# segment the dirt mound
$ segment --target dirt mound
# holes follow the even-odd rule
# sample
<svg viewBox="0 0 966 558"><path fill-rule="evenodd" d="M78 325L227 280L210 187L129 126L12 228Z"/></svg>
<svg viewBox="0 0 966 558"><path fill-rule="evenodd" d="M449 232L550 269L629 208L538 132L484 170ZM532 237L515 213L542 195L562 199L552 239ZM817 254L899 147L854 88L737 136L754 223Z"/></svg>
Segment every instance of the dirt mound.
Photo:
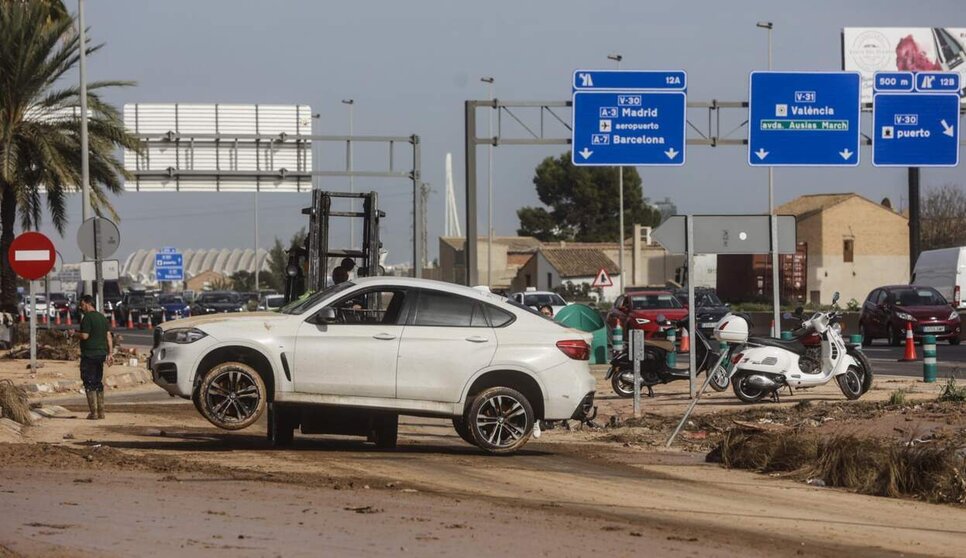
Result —
<svg viewBox="0 0 966 558"><path fill-rule="evenodd" d="M37 358L48 360L79 360L80 351L77 339L68 337L65 330L37 329ZM16 342L25 344L16 346L2 356L6 359L29 359L29 348L29 332L26 324L17 324Z"/></svg>

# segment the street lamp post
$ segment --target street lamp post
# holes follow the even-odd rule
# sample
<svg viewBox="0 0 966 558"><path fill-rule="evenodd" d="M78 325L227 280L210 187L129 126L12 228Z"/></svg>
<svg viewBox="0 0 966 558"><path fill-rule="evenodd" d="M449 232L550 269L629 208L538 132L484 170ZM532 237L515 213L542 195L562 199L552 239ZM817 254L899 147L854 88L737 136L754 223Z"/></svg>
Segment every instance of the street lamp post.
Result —
<svg viewBox="0 0 966 558"><path fill-rule="evenodd" d="M619 285L620 293L624 293L624 258L625 246L624 209L623 184L623 166L618 167L619 189L619 260L618 264L619 270ZM622 54L615 53L607 56L608 59L614 61L618 70L620 70L621 62L623 58Z"/></svg>
<svg viewBox="0 0 966 558"><path fill-rule="evenodd" d="M774 167L769 166L768 171L768 204L769 222L771 234L771 257L773 302L773 325L771 333L772 337L779 337L780 327L780 293L778 261L778 237L777 220L774 214ZM756 27L766 30L768 43L768 71L773 69L773 59L772 36L774 24L769 21L756 22Z"/></svg>
<svg viewBox="0 0 966 558"><path fill-rule="evenodd" d="M352 175L353 163L353 150L352 139L354 131L354 99L344 99L340 102L348 106L349 124L349 139L347 142L347 169L349 172L349 192L354 194L354 176ZM354 246L354 235L353 220L349 219L349 247L351 250ZM350 211L355 211L355 206L354 199L350 198Z"/></svg>
<svg viewBox="0 0 966 558"><path fill-rule="evenodd" d="M492 139L493 137L493 110L491 109L488 118L488 134L490 141L488 144L488 170L487 174L488 194L488 224L487 247L487 286L493 288L492 266L493 262L492 251L494 234L493 215L493 205L494 201L493 190L493 161L494 155ZM488 93L488 97L492 102L494 99L494 89L495 77L481 77L480 82L487 83Z"/></svg>

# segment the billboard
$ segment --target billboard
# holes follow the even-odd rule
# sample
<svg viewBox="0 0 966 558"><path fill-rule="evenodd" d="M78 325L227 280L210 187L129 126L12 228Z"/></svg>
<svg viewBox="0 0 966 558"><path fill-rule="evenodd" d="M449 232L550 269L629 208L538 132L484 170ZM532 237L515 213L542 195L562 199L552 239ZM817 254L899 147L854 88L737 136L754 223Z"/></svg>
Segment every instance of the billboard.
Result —
<svg viewBox="0 0 966 558"><path fill-rule="evenodd" d="M876 71L947 71L961 73L961 83L966 84L966 28L915 28L903 27L881 28L855 28L843 28L842 39L842 58L844 71L859 71L862 77L861 96L862 102L872 103L872 78Z"/></svg>
<svg viewBox="0 0 966 558"><path fill-rule="evenodd" d="M125 181L125 189L131 191L230 191L295 192L311 190L312 153L311 144L312 114L311 107L306 105L282 105L198 104L179 103L167 104L140 103L124 105L124 122L127 129L141 138L145 145L140 153L129 150L124 151L124 167L133 177Z"/></svg>

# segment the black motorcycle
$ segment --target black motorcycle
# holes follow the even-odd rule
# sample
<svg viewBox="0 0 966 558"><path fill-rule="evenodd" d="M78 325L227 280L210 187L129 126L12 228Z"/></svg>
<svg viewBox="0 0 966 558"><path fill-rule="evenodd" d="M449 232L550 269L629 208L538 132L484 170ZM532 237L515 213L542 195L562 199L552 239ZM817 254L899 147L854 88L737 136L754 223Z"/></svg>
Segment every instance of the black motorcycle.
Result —
<svg viewBox="0 0 966 558"><path fill-rule="evenodd" d="M654 397L653 386L679 380L690 380L688 368L680 369L668 365L668 354L675 349L674 345L664 337L645 340L644 357L640 365L641 385L647 388L647 397ZM724 391L729 387L730 379L726 365L731 363L726 361L718 365L721 355L719 351L711 346L706 337L696 330L692 338L692 348L695 352L697 374L708 373L709 368L716 367L709 385L716 391ZM623 398L633 398L634 382L634 367L627 350L619 353L612 359L610 368L605 378L611 380L612 386L616 394ZM658 320L659 332L664 332L676 326L659 315Z"/></svg>

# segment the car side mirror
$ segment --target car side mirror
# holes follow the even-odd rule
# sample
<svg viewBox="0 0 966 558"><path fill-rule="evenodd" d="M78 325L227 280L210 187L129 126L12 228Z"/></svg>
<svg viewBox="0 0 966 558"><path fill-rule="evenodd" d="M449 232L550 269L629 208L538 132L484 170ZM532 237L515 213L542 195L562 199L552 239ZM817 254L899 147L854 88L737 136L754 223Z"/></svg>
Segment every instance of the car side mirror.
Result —
<svg viewBox="0 0 966 558"><path fill-rule="evenodd" d="M319 325L322 325L332 323L336 321L336 310L331 307L324 307L314 316L313 322Z"/></svg>

